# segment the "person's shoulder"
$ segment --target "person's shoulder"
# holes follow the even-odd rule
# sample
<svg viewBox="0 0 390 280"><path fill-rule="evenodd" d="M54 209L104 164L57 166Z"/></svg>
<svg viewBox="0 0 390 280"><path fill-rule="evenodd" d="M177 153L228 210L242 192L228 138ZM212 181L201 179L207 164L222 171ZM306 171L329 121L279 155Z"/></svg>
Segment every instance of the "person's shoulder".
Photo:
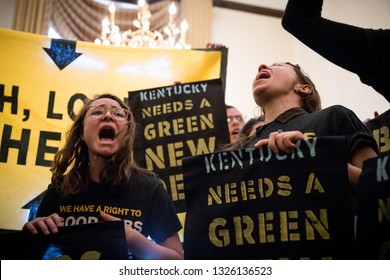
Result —
<svg viewBox="0 0 390 280"><path fill-rule="evenodd" d="M167 196L167 191L162 180L158 176L153 173L149 173L142 170L135 170L132 174L130 180L130 188L134 190L138 195L143 196L153 196L157 195L160 198L162 194Z"/></svg>
<svg viewBox="0 0 390 280"><path fill-rule="evenodd" d="M354 112L350 109L342 105L332 105L322 109L321 110L307 115L306 118L312 121L333 122L339 122L345 120L346 118L351 119L358 119L358 118Z"/></svg>
<svg viewBox="0 0 390 280"><path fill-rule="evenodd" d="M337 105L332 105L328 107L324 108L316 113L321 114L319 115L328 114L335 114L339 115L340 114L344 114L352 112L352 110L342 105L336 104Z"/></svg>
<svg viewBox="0 0 390 280"><path fill-rule="evenodd" d="M48 186L46 191L44 192L51 194L58 194L56 195L62 194L63 191L62 190L59 186L55 185L52 183L51 182Z"/></svg>
<svg viewBox="0 0 390 280"><path fill-rule="evenodd" d="M134 183L140 184L144 186L151 186L156 187L162 184L161 181L155 174L142 171L138 170L134 170L132 173L131 178L131 182Z"/></svg>
<svg viewBox="0 0 390 280"><path fill-rule="evenodd" d="M350 109L342 105L338 104L334 105L332 105L327 107L323 109L321 110L323 111L327 111L325 110L332 111L350 111Z"/></svg>

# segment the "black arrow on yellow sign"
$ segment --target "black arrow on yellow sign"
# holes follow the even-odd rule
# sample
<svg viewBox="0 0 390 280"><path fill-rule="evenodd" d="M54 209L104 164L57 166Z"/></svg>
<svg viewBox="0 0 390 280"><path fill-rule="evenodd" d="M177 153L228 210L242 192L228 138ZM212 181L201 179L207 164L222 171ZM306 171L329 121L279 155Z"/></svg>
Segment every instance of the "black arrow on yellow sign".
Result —
<svg viewBox="0 0 390 280"><path fill-rule="evenodd" d="M77 53L75 52L76 46L76 41L73 41L61 39L52 39L50 48L43 48L46 52L48 54L58 67L61 71L63 69L71 63L81 55L81 53Z"/></svg>

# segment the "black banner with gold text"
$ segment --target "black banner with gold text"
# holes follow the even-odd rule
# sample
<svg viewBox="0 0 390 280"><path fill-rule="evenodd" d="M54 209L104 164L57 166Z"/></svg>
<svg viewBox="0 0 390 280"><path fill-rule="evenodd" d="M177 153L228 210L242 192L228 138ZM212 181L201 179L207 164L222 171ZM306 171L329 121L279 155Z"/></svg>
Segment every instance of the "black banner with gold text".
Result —
<svg viewBox="0 0 390 280"><path fill-rule="evenodd" d="M390 109L388 110L377 117L367 122L366 125L369 128L373 135L376 141L378 146L378 150L380 154L390 151Z"/></svg>
<svg viewBox="0 0 390 280"><path fill-rule="evenodd" d="M361 175L359 179L357 198L358 211L357 228L357 248L360 258L365 259L390 259L390 152L382 154L375 158L369 159L364 162Z"/></svg>
<svg viewBox="0 0 390 280"><path fill-rule="evenodd" d="M347 175L347 163L344 137L323 137L297 141L298 147L290 154L275 154L266 146L259 149L249 148L184 158L183 162L184 182L187 209L184 234L185 259L353 259L354 234Z"/></svg>
<svg viewBox="0 0 390 280"><path fill-rule="evenodd" d="M28 232L18 231L0 233L1 255L1 260L108 260L129 259L123 221L112 221L64 227L59 228L59 233L47 236L39 235L34 236Z"/></svg>
<svg viewBox="0 0 390 280"><path fill-rule="evenodd" d="M135 146L135 159L141 165L157 173L162 180L175 205L177 212L185 212L182 165L182 159L185 157L211 153L216 151L218 145L229 142L226 112L223 87L220 79L180 84L165 87L148 89L140 91L129 92L129 104L139 125Z"/></svg>

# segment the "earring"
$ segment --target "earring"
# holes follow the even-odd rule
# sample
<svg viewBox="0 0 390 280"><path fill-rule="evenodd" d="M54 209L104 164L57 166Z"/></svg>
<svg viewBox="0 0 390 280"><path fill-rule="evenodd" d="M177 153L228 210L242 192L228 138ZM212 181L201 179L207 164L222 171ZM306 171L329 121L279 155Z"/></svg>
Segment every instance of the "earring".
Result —
<svg viewBox="0 0 390 280"><path fill-rule="evenodd" d="M253 110L253 113L254 117L259 118L261 115L261 110L260 106L256 106Z"/></svg>

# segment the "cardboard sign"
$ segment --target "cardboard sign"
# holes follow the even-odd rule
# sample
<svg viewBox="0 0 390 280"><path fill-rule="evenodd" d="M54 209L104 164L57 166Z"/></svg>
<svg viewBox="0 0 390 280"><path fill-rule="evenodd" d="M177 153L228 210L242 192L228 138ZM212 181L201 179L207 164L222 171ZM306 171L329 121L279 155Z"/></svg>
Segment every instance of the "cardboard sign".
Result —
<svg viewBox="0 0 390 280"><path fill-rule="evenodd" d="M217 150L218 145L229 142L229 136L224 98L224 92L220 79L193 83L180 84L167 87L143 90L129 93L129 104L134 113L136 122L140 125L136 139L135 160L144 167L157 173L162 180L175 205L178 212L185 212L185 199L183 185L182 160L185 157L211 153Z"/></svg>
<svg viewBox="0 0 390 280"><path fill-rule="evenodd" d="M358 211L357 228L357 249L360 259L390 259L390 151L374 158L365 161L363 166L362 173L359 179L357 198Z"/></svg>
<svg viewBox="0 0 390 280"><path fill-rule="evenodd" d="M184 246L186 259L349 259L354 257L354 239L353 222L347 175L347 164L344 137L322 137L299 141L296 149L290 154L275 154L267 146L259 149L250 148L202 155L183 159L184 183L187 209L184 232Z"/></svg>
<svg viewBox="0 0 390 280"><path fill-rule="evenodd" d="M369 128L373 135L376 141L378 146L378 150L380 154L390 151L390 109L388 110L377 117L367 122L366 125Z"/></svg>
<svg viewBox="0 0 390 280"><path fill-rule="evenodd" d="M221 78L225 65L222 61L222 50L176 50L103 46L88 42L54 39L44 36L4 29L0 29L0 196L2 200L0 206L0 228L19 230L28 219L31 207L24 210L23 206L36 207L39 198L50 182L51 175L49 169L56 153L63 144L64 134L86 99L98 94L112 93L126 100L129 92L144 89L172 85L177 81L188 83Z"/></svg>

